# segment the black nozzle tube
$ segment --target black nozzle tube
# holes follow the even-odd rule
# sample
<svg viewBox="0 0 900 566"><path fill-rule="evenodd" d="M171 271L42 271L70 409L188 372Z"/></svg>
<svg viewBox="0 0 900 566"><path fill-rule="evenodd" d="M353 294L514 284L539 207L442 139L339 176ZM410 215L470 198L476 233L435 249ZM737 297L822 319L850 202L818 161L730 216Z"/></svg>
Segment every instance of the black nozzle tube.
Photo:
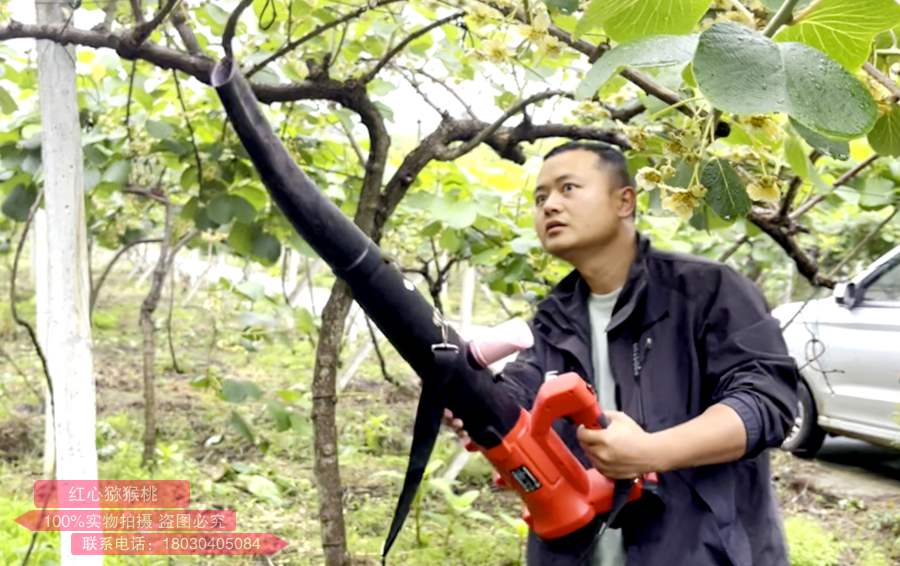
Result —
<svg viewBox="0 0 900 566"><path fill-rule="evenodd" d="M445 405L466 422L467 430L474 441L487 448L494 446L515 425L521 409L509 392L495 385L488 370L471 367L466 361L466 344L454 330L443 324L437 312L394 266L384 259L378 246L324 196L294 162L262 113L250 85L231 59L224 59L213 68L211 80L234 128L274 200L297 231L332 269L336 275L348 283L356 300L400 354L423 380L436 379L448 370L437 366L432 345L446 342L459 348L461 362L454 367L451 381L445 388Z"/></svg>

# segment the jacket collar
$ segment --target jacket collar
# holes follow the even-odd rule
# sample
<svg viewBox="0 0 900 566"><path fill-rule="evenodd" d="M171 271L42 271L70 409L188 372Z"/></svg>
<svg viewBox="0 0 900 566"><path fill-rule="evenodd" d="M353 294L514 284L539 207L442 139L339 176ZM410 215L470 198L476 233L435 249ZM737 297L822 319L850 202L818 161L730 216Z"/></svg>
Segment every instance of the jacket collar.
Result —
<svg viewBox="0 0 900 566"><path fill-rule="evenodd" d="M630 267L626 282L617 300L612 317L606 329L609 334L634 316L642 314L640 326L641 331L665 316L667 309L664 294L659 292L648 267L648 259L652 252L651 241L638 232L635 239L636 251L635 259ZM553 326L590 344L590 324L586 301L591 289L577 270L573 270L557 284L548 296L538 305L535 320Z"/></svg>

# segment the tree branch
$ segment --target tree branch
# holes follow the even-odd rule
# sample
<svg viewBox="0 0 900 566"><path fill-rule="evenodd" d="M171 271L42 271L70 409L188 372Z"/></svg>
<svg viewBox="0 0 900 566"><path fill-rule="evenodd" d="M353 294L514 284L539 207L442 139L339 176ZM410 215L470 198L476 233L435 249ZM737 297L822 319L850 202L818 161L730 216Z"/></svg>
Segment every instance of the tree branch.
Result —
<svg viewBox="0 0 900 566"><path fill-rule="evenodd" d="M135 20L136 24L143 24L145 20L143 15L142 8L141 0L130 0L130 3Z"/></svg>
<svg viewBox="0 0 900 566"><path fill-rule="evenodd" d="M471 119L478 120L471 107L461 96L444 81L430 74L423 69L415 69L417 70L412 70L412 72L423 76L442 87L455 99L461 104Z"/></svg>
<svg viewBox="0 0 900 566"><path fill-rule="evenodd" d="M852 248L850 252L837 264L828 272L828 276L831 277L835 276L842 267L847 263L885 226L895 217L900 209L900 207L894 206L891 214L884 219L880 223Z"/></svg>
<svg viewBox="0 0 900 566"><path fill-rule="evenodd" d="M787 191L782 199L779 209L778 215L782 220L786 219L795 198L797 192L802 184L803 179L799 175L795 175L791 180ZM822 152L815 148L809 155L809 161L813 167L818 160L822 156Z"/></svg>
<svg viewBox="0 0 900 566"><path fill-rule="evenodd" d="M106 266L97 281L93 286L91 290L90 303L89 312L93 312L95 306L101 289L113 267L123 254L136 245L148 243L157 243L161 242L161 238L152 238L148 239L141 239L133 241L120 248Z"/></svg>
<svg viewBox="0 0 900 566"><path fill-rule="evenodd" d="M360 78L363 83L367 83L374 79L389 61L404 49L408 45L412 42L433 30L464 16L464 12L457 12L434 22L413 32L403 40L388 51L378 62L373 68Z"/></svg>
<svg viewBox="0 0 900 566"><path fill-rule="evenodd" d="M378 359L383 378L388 382L396 386L400 386L400 383L394 378L390 374L387 369L385 359L378 344L378 338L375 332L374 328L368 315L364 315L367 327L369 331L370 339Z"/></svg>
<svg viewBox="0 0 900 566"><path fill-rule="evenodd" d="M154 200L162 204L168 204L169 202L168 198L164 195L157 192L151 189L136 188L136 187L131 186L122 189L122 192L128 194L133 194Z"/></svg>
<svg viewBox="0 0 900 566"><path fill-rule="evenodd" d="M784 25L787 25L791 23L793 19L793 10L799 0L785 0L780 8L770 21L762 32L765 37L773 37L776 32Z"/></svg>
<svg viewBox="0 0 900 566"><path fill-rule="evenodd" d="M0 40L23 38L46 39L62 44L72 44L95 48L108 48L116 51L119 56L127 60L143 59L163 69L178 69L196 78L205 84L209 84L209 75L214 62L207 57L195 56L155 44L145 42L136 46L130 36L117 33L104 33L80 29L59 24L41 25L24 24L16 21L10 21L6 26L0 26Z"/></svg>
<svg viewBox="0 0 900 566"><path fill-rule="evenodd" d="M342 120L338 120L338 124L340 129L347 138L350 145L362 167L365 168L366 164L366 159L351 130L346 126Z"/></svg>
<svg viewBox="0 0 900 566"><path fill-rule="evenodd" d="M10 309L13 320L19 325L26 329L36 353L40 360L48 392L51 416L55 422L55 405L53 384L46 356L37 336L36 332L31 324L20 316L16 303L16 284L19 262L27 235L35 214L43 199L43 186L33 203L23 228L22 235L16 249L10 279Z"/></svg>
<svg viewBox="0 0 900 566"><path fill-rule="evenodd" d="M440 115L442 119L450 119L450 115L448 111L434 103L420 87L420 83L416 81L414 76L409 76L399 67L395 67L398 73L404 78L423 100L428 105Z"/></svg>
<svg viewBox="0 0 900 566"><path fill-rule="evenodd" d="M222 44L226 57L233 58L232 43L236 29L236 26L241 14L246 8L252 4L252 0L242 0L228 18L222 37Z"/></svg>
<svg viewBox="0 0 900 566"><path fill-rule="evenodd" d="M792 205L794 199L799 188L802 184L803 180L799 175L795 175L792 179L784 196L780 205L778 214L779 218L785 218Z"/></svg>
<svg viewBox="0 0 900 566"><path fill-rule="evenodd" d="M202 163L197 143L193 126L188 113L188 109L185 101L176 70L173 70L172 72L177 95L183 112L186 126L188 130L197 169L198 184L200 196L203 194L204 184Z"/></svg>
<svg viewBox="0 0 900 566"><path fill-rule="evenodd" d="M151 20L145 23L141 23L136 26L132 34L132 38L137 45L142 44L163 21L168 16L179 1L180 0L167 0L166 4L164 4Z"/></svg>
<svg viewBox="0 0 900 566"><path fill-rule="evenodd" d="M845 173L835 181L832 186L832 190L836 189L850 180L875 161L879 156L876 154L873 155ZM806 213L826 198L830 193L820 194L805 203L790 214L789 218L792 222Z"/></svg>
<svg viewBox="0 0 900 566"><path fill-rule="evenodd" d="M629 102L624 103L621 107L611 107L604 104L604 106L609 113L612 119L627 123L633 118L646 110L645 106L638 98Z"/></svg>
<svg viewBox="0 0 900 566"><path fill-rule="evenodd" d="M529 105L556 96L566 95L565 91L555 90L551 90L540 93L531 96L518 102L508 109L493 123L479 132L470 140L455 148L439 148L436 154L436 158L443 161L452 161L469 152L476 147L493 134L502 126L505 121L515 114L522 111Z"/></svg>
<svg viewBox="0 0 900 566"><path fill-rule="evenodd" d="M835 283L833 279L820 273L820 269L816 261L803 251L795 239L788 231L783 229L782 224L775 213L762 211L755 209L748 214L748 219L775 241L795 263L799 272L813 285L833 288Z"/></svg>
<svg viewBox="0 0 900 566"><path fill-rule="evenodd" d="M814 285L833 288L835 283L833 276L834 270L830 273L823 275L817 262L802 250L792 235L800 228L794 223L797 219L810 210L828 196L830 193L817 195L785 218L780 211L774 211L755 208L748 214L748 219L757 226L777 243L797 265L798 272ZM857 175L877 159L878 155L874 155L846 172L832 184L832 191L844 184Z"/></svg>
<svg viewBox="0 0 900 566"><path fill-rule="evenodd" d="M900 101L900 86L894 81L877 69L875 66L868 62L863 64L863 69L871 76L886 88L892 95L894 102Z"/></svg>
<svg viewBox="0 0 900 566"><path fill-rule="evenodd" d="M192 29L189 24L188 19L183 4L179 4L172 15L172 22L188 53L192 55L201 55L202 52L198 41Z"/></svg>
<svg viewBox="0 0 900 566"><path fill-rule="evenodd" d="M297 39L289 42L280 49L251 68L245 73L248 79L265 67L270 63L292 51L304 43L320 35L328 30L360 16L370 10L399 1L401 0L379 0L374 3L368 2L362 7L332 21L318 26L308 33Z"/></svg>
<svg viewBox="0 0 900 566"><path fill-rule="evenodd" d="M165 70L175 69L193 77L205 84L209 84L214 61L205 55L194 55L149 42L136 45L128 37L115 33L103 33L58 25L31 25L13 21L5 26L0 26L0 40L23 38L46 39L62 44L72 44L95 48L106 48L114 50L125 60L141 59ZM304 81L281 85L270 85L252 84L253 90L260 103L285 102L296 100L321 99L336 102L359 114L367 128L380 129L375 124L382 119L376 108L368 99L363 85L351 81L347 82L326 79L318 81Z"/></svg>
<svg viewBox="0 0 900 566"><path fill-rule="evenodd" d="M750 235L744 234L729 247L718 259L718 261L724 263L728 259L742 246L750 240Z"/></svg>

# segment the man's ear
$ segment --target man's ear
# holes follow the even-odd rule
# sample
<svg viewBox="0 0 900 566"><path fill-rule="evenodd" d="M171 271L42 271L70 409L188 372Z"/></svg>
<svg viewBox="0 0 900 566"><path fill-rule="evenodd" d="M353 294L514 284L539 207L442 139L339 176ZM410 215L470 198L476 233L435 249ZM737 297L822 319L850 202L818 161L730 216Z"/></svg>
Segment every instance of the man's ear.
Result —
<svg viewBox="0 0 900 566"><path fill-rule="evenodd" d="M636 207L636 193L635 188L629 185L618 189L617 210L619 218L633 218Z"/></svg>

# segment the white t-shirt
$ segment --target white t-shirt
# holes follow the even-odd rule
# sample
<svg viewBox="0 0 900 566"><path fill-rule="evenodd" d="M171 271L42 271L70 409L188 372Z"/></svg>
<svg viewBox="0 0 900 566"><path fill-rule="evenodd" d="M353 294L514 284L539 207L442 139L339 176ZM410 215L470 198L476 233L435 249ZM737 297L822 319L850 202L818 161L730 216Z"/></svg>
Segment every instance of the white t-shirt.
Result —
<svg viewBox="0 0 900 566"><path fill-rule="evenodd" d="M591 293L588 303L592 341L591 348L596 388L599 404L604 411L617 409L615 398L615 385L609 360L606 328L610 320L617 299L622 288L603 295ZM593 562L594 566L625 566L626 560L621 529L607 529L598 541Z"/></svg>

